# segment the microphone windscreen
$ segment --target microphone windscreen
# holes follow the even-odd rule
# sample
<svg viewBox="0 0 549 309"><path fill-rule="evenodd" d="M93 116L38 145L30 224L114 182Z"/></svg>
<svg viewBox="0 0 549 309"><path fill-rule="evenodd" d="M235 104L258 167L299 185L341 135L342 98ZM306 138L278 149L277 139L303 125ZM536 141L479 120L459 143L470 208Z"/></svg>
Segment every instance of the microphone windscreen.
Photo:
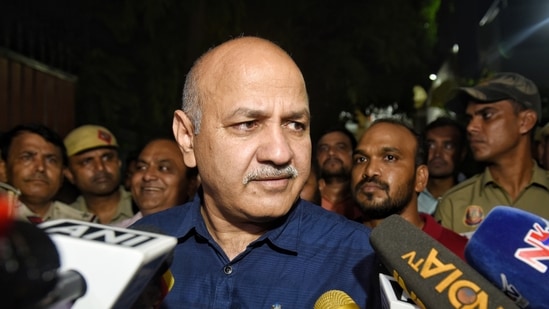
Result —
<svg viewBox="0 0 549 309"><path fill-rule="evenodd" d="M11 226L12 223L15 219L15 209L20 191L12 186L2 182L0 182L0 237L6 234Z"/></svg>
<svg viewBox="0 0 549 309"><path fill-rule="evenodd" d="M522 308L547 308L549 301L549 222L538 216L523 210L505 206L497 206L489 212L470 239L465 249L465 256L468 263L490 281L502 290Z"/></svg>
<svg viewBox="0 0 549 309"><path fill-rule="evenodd" d="M314 309L360 309L354 300L346 293L340 290L329 290L321 295L317 300L314 305Z"/></svg>
<svg viewBox="0 0 549 309"><path fill-rule="evenodd" d="M7 230L8 225L12 220L10 214L10 204L9 204L7 195L2 191L0 189L0 236L5 234L5 230Z"/></svg>
<svg viewBox="0 0 549 309"><path fill-rule="evenodd" d="M5 235L0 235L0 279L2 307L9 308L30 308L48 295L55 287L58 280L57 273L60 266L60 258L55 245L47 234L29 222L15 220L10 223L10 227Z"/></svg>
<svg viewBox="0 0 549 309"><path fill-rule="evenodd" d="M421 308L495 308L499 309L518 308L514 303L492 284L461 259L434 239L398 215L390 215L371 231L370 242L382 262L402 288L408 293L413 301Z"/></svg>

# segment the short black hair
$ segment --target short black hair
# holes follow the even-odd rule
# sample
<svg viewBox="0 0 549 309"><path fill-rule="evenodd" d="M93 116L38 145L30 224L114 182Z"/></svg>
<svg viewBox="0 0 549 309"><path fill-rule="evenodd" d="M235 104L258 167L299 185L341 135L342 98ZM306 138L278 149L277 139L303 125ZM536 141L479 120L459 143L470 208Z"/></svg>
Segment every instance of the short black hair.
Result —
<svg viewBox="0 0 549 309"><path fill-rule="evenodd" d="M335 132L339 132L345 135L349 138L353 151L357 146L357 140L354 134L343 126L331 126L333 127L329 127L321 132L321 134L317 141L317 144L323 136L327 135L327 134Z"/></svg>
<svg viewBox="0 0 549 309"><path fill-rule="evenodd" d="M459 141L458 139L460 150L466 145L467 133L466 129L464 125L458 121L452 118L443 116L438 118L432 122L428 123L424 130L424 139L427 132L436 128L444 127L449 126L454 128L458 131L459 135Z"/></svg>
<svg viewBox="0 0 549 309"><path fill-rule="evenodd" d="M30 124L23 124L17 125L8 131L3 134L0 139L0 150L2 160L7 161L8 156L12 142L13 142L14 138L25 132L36 134L40 136L50 143L57 147L61 152L63 165L66 166L68 162L68 158L66 148L61 137L58 133L43 124L35 123Z"/></svg>
<svg viewBox="0 0 549 309"><path fill-rule="evenodd" d="M376 124L381 123L387 123L397 125L407 129L415 138L416 140L415 168L421 165L426 165L428 161L428 154L427 150L426 143L422 135L418 133L415 129L405 122L401 120L394 118L378 118L371 123L370 127Z"/></svg>

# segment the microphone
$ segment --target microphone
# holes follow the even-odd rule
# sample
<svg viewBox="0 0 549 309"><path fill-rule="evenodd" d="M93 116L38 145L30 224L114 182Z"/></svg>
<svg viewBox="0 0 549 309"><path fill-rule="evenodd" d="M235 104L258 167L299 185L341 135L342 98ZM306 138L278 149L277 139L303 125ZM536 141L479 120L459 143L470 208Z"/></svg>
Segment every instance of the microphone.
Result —
<svg viewBox="0 0 549 309"><path fill-rule="evenodd" d="M314 309L360 309L354 300L346 293L340 290L329 290L321 295L317 300L314 305Z"/></svg>
<svg viewBox="0 0 549 309"><path fill-rule="evenodd" d="M398 215L391 215L382 221L382 223L373 229L370 236L370 242L384 265L403 289L420 308L472 308L501 309L518 308L512 300L507 297L486 279L479 274L470 266L444 246L428 235Z"/></svg>
<svg viewBox="0 0 549 309"><path fill-rule="evenodd" d="M17 220L13 220L0 238L0 280L2 305L8 308L45 308L50 305L66 300L71 301L75 293L71 292L66 298L62 291L56 288L65 282L59 275L60 259L54 244L46 234L31 223ZM77 297L81 295L83 291L77 292Z"/></svg>
<svg viewBox="0 0 549 309"><path fill-rule="evenodd" d="M60 258L55 245L47 234L29 222L13 219L13 208L17 201L17 191L7 185L0 183L0 189L12 189L6 193L0 190L0 281L1 291L0 296L3 306L10 308L34 309L49 308L64 308L71 305L73 301L83 295L86 290L86 284L82 276L77 271L59 271L60 263Z"/></svg>
<svg viewBox="0 0 549 309"><path fill-rule="evenodd" d="M142 308L146 308L159 309L162 305L164 299L172 288L175 282L173 275L170 269L170 267L173 261L173 250L170 253L162 263L139 297L134 304L133 309ZM167 235L156 226L144 225L134 225L127 228L164 235Z"/></svg>
<svg viewBox="0 0 549 309"><path fill-rule="evenodd" d="M81 274L85 280L87 287L86 293L75 301L72 307L76 309L87 308L132 308L140 297L142 293L166 261L168 261L177 242L177 238L144 231L128 229L88 222L65 219L48 221L38 225L49 237L57 247L61 263L60 269L66 271L73 270Z"/></svg>
<svg viewBox="0 0 549 309"><path fill-rule="evenodd" d="M11 225L11 223L14 219L14 210L17 203L20 192L19 190L6 183L0 182L0 236L4 235L7 231Z"/></svg>
<svg viewBox="0 0 549 309"><path fill-rule="evenodd" d="M381 289L382 303L382 309L419 309L411 299L409 295L402 288L396 281L393 277L390 276L383 273L379 273L379 280Z"/></svg>
<svg viewBox="0 0 549 309"><path fill-rule="evenodd" d="M545 219L523 210L505 206L497 206L491 210L472 236L465 249L465 257L468 263L486 278L499 288L521 308L547 308L549 301L549 222Z"/></svg>

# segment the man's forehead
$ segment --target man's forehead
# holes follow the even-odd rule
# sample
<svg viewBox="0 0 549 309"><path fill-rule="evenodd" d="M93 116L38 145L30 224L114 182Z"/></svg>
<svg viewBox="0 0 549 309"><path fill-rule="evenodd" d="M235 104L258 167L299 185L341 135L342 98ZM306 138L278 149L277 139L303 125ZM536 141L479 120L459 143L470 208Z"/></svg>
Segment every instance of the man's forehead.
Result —
<svg viewBox="0 0 549 309"><path fill-rule="evenodd" d="M38 134L30 132L23 132L13 138L12 145L17 145L24 148L38 147L39 146L42 151L45 143L46 147L50 147L55 150L56 153L62 151L56 146Z"/></svg>
<svg viewBox="0 0 549 309"><path fill-rule="evenodd" d="M371 125L366 131L366 133L370 133L374 131L379 131L387 133L389 131L393 131L399 133L406 133L410 135L412 135L412 134L409 129L407 129L404 125L396 124L398 123L386 122L379 122ZM388 135L392 135L390 134L385 134Z"/></svg>
<svg viewBox="0 0 549 309"><path fill-rule="evenodd" d="M162 154L157 154L143 155L138 158L138 162L146 163L167 164L172 164L177 162L178 158L174 155L166 153L160 153Z"/></svg>
<svg viewBox="0 0 549 309"><path fill-rule="evenodd" d="M159 147L153 147L143 150L139 156L139 160L142 161L168 162L172 162L181 161L182 163L183 159L180 150L177 148L172 148L166 145Z"/></svg>
<svg viewBox="0 0 549 309"><path fill-rule="evenodd" d="M500 100L502 101L491 102L487 102L489 103L483 102L469 101L466 107L465 111L466 113L479 111L489 109L500 109L505 107L506 106L511 106L511 101L507 100Z"/></svg>
<svg viewBox="0 0 549 309"><path fill-rule="evenodd" d="M173 150L177 150L177 154L179 151L178 144L173 140L163 139L160 139L149 142L142 150L142 152L154 152L152 151L170 152L173 148Z"/></svg>
<svg viewBox="0 0 549 309"><path fill-rule="evenodd" d="M403 143L403 137L407 142L411 139L415 142L415 138L409 130L404 127L395 124L387 123L378 123L366 130L362 137L360 141L360 145L364 146L368 146L368 145L385 147L389 146L393 146L400 149L407 146L413 144L408 142Z"/></svg>
<svg viewBox="0 0 549 309"><path fill-rule="evenodd" d="M100 148L95 148L83 151L83 152L73 155L71 158L81 159L82 158L94 157L101 156L106 154L110 154L117 155L118 153L116 149L111 147L98 147Z"/></svg>
<svg viewBox="0 0 549 309"><path fill-rule="evenodd" d="M430 129L430 130L426 132L426 137L429 138L436 138L434 137L443 138L458 138L460 134L459 130L455 127L450 125L445 125L447 126L442 126Z"/></svg>
<svg viewBox="0 0 549 309"><path fill-rule="evenodd" d="M230 97L226 96L218 95L207 102L203 105L204 113L204 117L208 117L212 112L223 118L243 117L256 118L265 118L278 117L282 119L294 119L303 118L308 120L311 117L307 100L294 100L294 98L280 98L267 95L263 97L250 95L242 91L242 95L237 94Z"/></svg>
<svg viewBox="0 0 549 309"><path fill-rule="evenodd" d="M319 145L326 144L346 144L350 145L351 141L349 137L342 132L337 131L333 131L325 134L321 137L318 143Z"/></svg>
<svg viewBox="0 0 549 309"><path fill-rule="evenodd" d="M22 143L29 143L37 141L42 142L49 143L45 138L38 134L33 132L27 131L21 131L13 137L12 142L12 143L16 141Z"/></svg>
<svg viewBox="0 0 549 309"><path fill-rule="evenodd" d="M255 96L259 95L263 92L278 91L280 96L293 95L298 95L307 98L305 83L299 69L288 67L287 63L273 61L272 63L247 63L233 68L226 64L227 69L223 70L218 69L205 71L199 80L199 87L201 90L203 98L213 98L229 93L236 93L244 91L249 92Z"/></svg>

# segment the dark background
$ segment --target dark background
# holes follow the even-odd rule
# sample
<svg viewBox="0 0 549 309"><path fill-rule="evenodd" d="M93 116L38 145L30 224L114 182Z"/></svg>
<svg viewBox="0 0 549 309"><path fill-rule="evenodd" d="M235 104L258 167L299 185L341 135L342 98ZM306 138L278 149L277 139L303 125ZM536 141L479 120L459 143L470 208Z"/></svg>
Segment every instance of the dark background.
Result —
<svg viewBox="0 0 549 309"><path fill-rule="evenodd" d="M413 120L415 126L421 128L427 120L427 106L442 106L449 94L446 86L469 85L481 78L496 71L514 71L532 78L538 85L546 104L549 65L547 60L549 28L546 23L549 12L549 1L543 0L435 0L343 1L283 0L275 1L229 0L225 1L133 0L56 0L46 1L30 0L10 1L2 0L0 7L0 47L39 61L76 78L74 125L94 123L106 126L114 132L122 146L123 153L131 151L153 136L171 132L172 112L180 106L181 91L186 73L196 58L206 50L230 38L241 35L257 35L274 41L290 53L302 70L307 84L311 105L313 142L323 127L346 121L359 122L390 106L397 113ZM414 106L413 86L419 86L431 95L425 104ZM445 73L445 87L432 88L438 84L428 78L430 73ZM486 24L479 24L482 18L496 12ZM459 53L450 52L456 43L459 47ZM544 115L549 114L545 104Z"/></svg>

